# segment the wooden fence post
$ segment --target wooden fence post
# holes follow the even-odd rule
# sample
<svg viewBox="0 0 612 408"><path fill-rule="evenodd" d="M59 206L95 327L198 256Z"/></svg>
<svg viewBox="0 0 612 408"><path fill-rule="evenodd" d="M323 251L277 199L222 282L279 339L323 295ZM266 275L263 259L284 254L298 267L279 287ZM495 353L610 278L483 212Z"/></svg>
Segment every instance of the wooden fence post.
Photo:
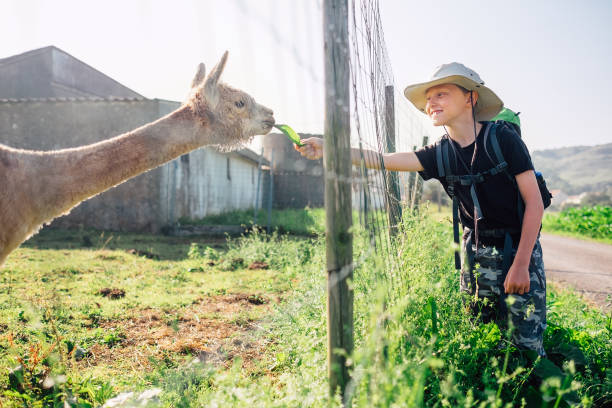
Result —
<svg viewBox="0 0 612 408"><path fill-rule="evenodd" d="M349 380L347 358L353 351L353 291L348 287L347 280L352 280L352 250L353 238L350 229L352 225L352 214L351 191L352 180L350 146L350 111L348 17L348 0L325 0L323 14L325 81L325 107L326 111L324 131L325 139L324 151L325 173L326 241L326 251L328 283L327 309L328 323L328 369L330 392L333 396L339 389L345 405L351 405L346 390Z"/></svg>
<svg viewBox="0 0 612 408"><path fill-rule="evenodd" d="M274 198L274 149L272 149L270 162L269 179L269 191L267 214L267 226L266 231L269 235L272 231L271 219L272 217L272 206Z"/></svg>
<svg viewBox="0 0 612 408"><path fill-rule="evenodd" d="M257 226L257 221L258 209L260 201L260 190L261 182L262 162L264 150L262 146L260 155L258 161L258 168L256 193L254 203L254 207L253 224Z"/></svg>
<svg viewBox="0 0 612 408"><path fill-rule="evenodd" d="M407 179L406 194L406 206L412 209L412 203L413 203L412 199L414 188L414 184L417 176L419 175L415 172L409 172L408 175ZM417 151L417 147L415 144L413 147L413 151Z"/></svg>
<svg viewBox="0 0 612 408"><path fill-rule="evenodd" d="M391 235L397 234L397 225L401 220L402 215L401 204L401 198L399 186L398 176L396 172L387 171L387 177L386 182L388 190L386 194L387 202L387 209L389 225ZM395 133L395 120L394 97L394 88L392 84L385 87L385 121L386 135L385 152L392 153L396 152Z"/></svg>
<svg viewBox="0 0 612 408"><path fill-rule="evenodd" d="M418 175L415 171L414 176L414 190L412 196L411 209L418 207L421 199L423 188L423 183L422 179ZM428 136L423 136L422 146L427 145L428 141Z"/></svg>

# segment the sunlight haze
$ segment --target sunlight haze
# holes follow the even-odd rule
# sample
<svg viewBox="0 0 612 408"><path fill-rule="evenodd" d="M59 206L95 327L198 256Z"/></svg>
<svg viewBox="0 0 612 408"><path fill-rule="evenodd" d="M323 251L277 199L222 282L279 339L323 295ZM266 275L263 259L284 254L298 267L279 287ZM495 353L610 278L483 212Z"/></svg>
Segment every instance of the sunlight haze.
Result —
<svg viewBox="0 0 612 408"><path fill-rule="evenodd" d="M58 47L146 97L183 101L197 65L202 60L210 70L226 49L231 53L223 78L226 82L251 94L261 103L272 108L278 121L290 124L299 132L320 133L323 126L323 93L321 1L291 0L176 1L172 5L163 1L107 1L103 2L10 0L0 4L0 59L51 44ZM407 84L426 80L437 65L457 60L477 71L485 81L513 110L522 112L523 136L530 150L564 146L601 144L612 141L604 122L610 111L612 54L610 50L612 3L605 1L534 1L500 2L470 1L411 2L386 0L380 2L384 33L397 89L400 93ZM440 133L438 129L430 129L432 137Z"/></svg>

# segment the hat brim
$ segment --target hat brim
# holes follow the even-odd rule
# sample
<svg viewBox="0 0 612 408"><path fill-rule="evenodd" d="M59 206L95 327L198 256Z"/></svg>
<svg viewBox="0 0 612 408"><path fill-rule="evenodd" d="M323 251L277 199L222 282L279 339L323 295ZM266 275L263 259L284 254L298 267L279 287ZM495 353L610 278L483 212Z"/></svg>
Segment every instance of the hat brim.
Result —
<svg viewBox="0 0 612 408"><path fill-rule="evenodd" d="M475 119L478 121L485 121L490 119L497 115L503 108L503 101L489 88L481 84L461 75L454 75L437 79L417 84L407 86L403 92L406 97L416 108L425 113L426 99L426 91L430 88L438 85L451 83L462 87L466 89L478 92L478 101L474 109Z"/></svg>

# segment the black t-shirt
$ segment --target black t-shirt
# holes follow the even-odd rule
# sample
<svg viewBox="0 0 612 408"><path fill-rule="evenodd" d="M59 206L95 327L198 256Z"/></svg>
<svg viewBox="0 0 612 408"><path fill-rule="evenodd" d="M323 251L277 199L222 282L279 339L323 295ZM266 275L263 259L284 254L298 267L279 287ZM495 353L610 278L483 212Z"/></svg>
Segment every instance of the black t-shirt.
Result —
<svg viewBox="0 0 612 408"><path fill-rule="evenodd" d="M479 230L488 229L514 229L520 231L521 227L517 207L519 191L505 173L501 173L494 176L485 176L484 182L476 184L476 191L484 219L479 220L478 226ZM498 128L497 137L503 156L508 165L507 172L513 176L534 168L527 148L518 134L506 126ZM448 185L445 179L439 177L436 159L436 147L440 140L433 144L423 147L415 152L424 170L419 173L424 180L434 178L439 180L448 194ZM456 142L449 138L449 162L453 175L467 175L469 171L455 155L460 154L465 164L470 166L474 149L474 143L463 148ZM483 143L486 122L481 122L483 126L476 139L477 151L473 169L473 174L485 171L495 166L497 161L489 143L486 152ZM460 216L461 222L465 227L474 228L473 216L474 208L469 186L461 186L458 182L455 186L456 194L459 200ZM488 239L483 237L479 240L486 244L498 244L498 239ZM513 238L520 237L520 233Z"/></svg>

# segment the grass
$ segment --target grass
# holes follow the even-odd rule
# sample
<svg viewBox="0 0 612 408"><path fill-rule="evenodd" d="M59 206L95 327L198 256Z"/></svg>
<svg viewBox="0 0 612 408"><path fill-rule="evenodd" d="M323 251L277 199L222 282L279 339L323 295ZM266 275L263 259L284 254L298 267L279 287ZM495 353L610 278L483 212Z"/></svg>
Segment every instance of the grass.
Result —
<svg viewBox="0 0 612 408"><path fill-rule="evenodd" d="M3 374L0 391L5 406L37 406L45 398L96 405L122 391L162 390L154 406L173 407L204 406L265 406L306 407L339 406L339 398L329 399L326 379L325 240L256 234L229 241L208 242L153 236L92 232L44 231L10 256L0 275L0 369ZM602 406L612 400L612 317L589 307L570 291L554 287L548 293L548 327L544 340L550 359L543 360L515 351L495 324L480 325L468 317L452 262L452 239L445 215L435 219L425 213L406 216L393 251L398 254L397 262L389 263L357 227L355 231L355 351L351 359L353 404L357 407L386 406L531 406ZM125 296L113 299L98 294L105 287L125 290ZM269 269L248 270L255 261L265 264ZM41 385L47 377L55 382L47 389ZM77 360L77 349L84 349L85 357Z"/></svg>
<svg viewBox="0 0 612 408"><path fill-rule="evenodd" d="M57 396L72 394L89 403L100 403L121 390L147 388L155 380L155 370L181 365L203 351L227 356L234 347L224 344L236 336L248 336L252 322L262 320L282 295L292 287L295 277L288 273L279 274L277 267L295 259L297 242L290 240L281 248L267 243L265 257L258 256L254 246L237 247L235 243L195 241L167 237L132 234L113 234L91 231L66 231L44 230L10 256L0 273L0 369L2 381L0 400L8 406L31 406L29 399L51 403ZM59 385L46 388L40 383L46 378L61 378ZM248 269L253 261L267 261L265 269ZM116 296L103 296L104 289L113 289ZM216 252L216 259L208 259Z"/></svg>
<svg viewBox="0 0 612 408"><path fill-rule="evenodd" d="M272 210L270 220L270 226L272 230L277 230L281 233L289 233L297 235L305 235L310 236L324 233L325 229L325 210L322 208L317 208L311 209L308 208L304 209L294 209ZM220 214L207 216L201 219L194 220L185 218L179 219L179 223L185 225L241 225L250 226L254 225L254 215L253 210L236 210ZM266 210L258 210L256 219L257 225L265 227L268 221L268 214Z"/></svg>
<svg viewBox="0 0 612 408"><path fill-rule="evenodd" d="M588 307L574 293L554 287L549 293L549 328L544 338L550 359L539 359L515 350L505 342L506 335L494 324L481 325L471 320L464 310L464 301L457 287L457 276L453 270L451 237L447 223L419 216L407 218L404 224L405 232L418 231L418 235L402 234L398 243L399 263L391 268L369 250L368 242L357 238L355 254L359 262L353 282L355 290L355 352L351 359L354 382L351 387L354 406L516 406L605 406L612 397L612 322L611 317ZM324 267L322 246L316 245L314 257L301 268L299 283L290 299L280 307L267 330L274 343L263 357L271 372L266 375L253 375L235 368L223 374L206 372L203 378L206 385L194 389L188 400L195 406L340 406L338 398L330 400L327 394L326 365L325 277L321 272ZM163 406L178 406L179 393L173 392L164 395ZM182 379L174 376L170 388L181 389Z"/></svg>

